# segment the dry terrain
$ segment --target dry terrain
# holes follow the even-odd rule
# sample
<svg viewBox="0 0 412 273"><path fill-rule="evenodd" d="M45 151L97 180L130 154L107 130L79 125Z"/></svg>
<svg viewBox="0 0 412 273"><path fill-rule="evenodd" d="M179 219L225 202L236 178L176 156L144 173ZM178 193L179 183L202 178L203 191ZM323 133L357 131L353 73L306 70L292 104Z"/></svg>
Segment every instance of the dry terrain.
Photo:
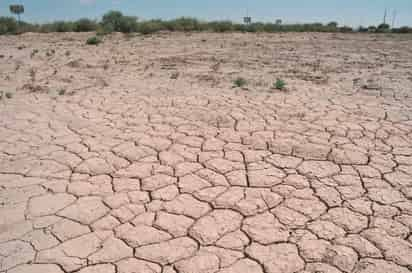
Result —
<svg viewBox="0 0 412 273"><path fill-rule="evenodd" d="M93 34L27 34L19 36L0 36L0 212L0 273L7 273L315 273L412 273L412 37L396 35L320 34L259 34L163 33L150 36L112 34L105 37L103 43L97 46L86 45L85 40ZM286 90L276 90L272 86L278 77L287 83ZM233 81L240 76L249 81L243 88L233 87Z"/></svg>

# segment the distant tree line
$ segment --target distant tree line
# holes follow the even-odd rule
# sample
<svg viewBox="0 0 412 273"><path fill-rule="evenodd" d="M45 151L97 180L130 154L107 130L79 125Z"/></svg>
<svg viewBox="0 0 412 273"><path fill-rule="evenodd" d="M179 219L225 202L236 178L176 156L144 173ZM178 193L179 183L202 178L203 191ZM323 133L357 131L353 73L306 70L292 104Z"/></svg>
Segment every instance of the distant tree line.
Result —
<svg viewBox="0 0 412 273"><path fill-rule="evenodd" d="M412 33L412 28L406 26L398 28L391 28L386 24L382 24L378 26L360 27L356 29L346 26L340 26L335 21L327 24L318 23L298 24L282 24L279 19L274 23L263 23L257 22L249 24L241 24L230 21L216 21L206 22L188 17L183 17L171 20L151 20L139 21L137 17L124 15L118 11L110 11L104 15L100 21L91 20L86 18L73 21L56 21L51 23L37 24L33 24L22 21L20 23L12 17L0 17L0 34L17 34L27 32L39 32L43 33L54 32L86 32L95 31L99 34L105 34L113 32L133 33L134 32L145 34L154 33L160 31L185 31L183 32L196 31L229 32L237 31L240 32L267 32L271 33L278 32L362 32L383 33L387 32L396 33Z"/></svg>

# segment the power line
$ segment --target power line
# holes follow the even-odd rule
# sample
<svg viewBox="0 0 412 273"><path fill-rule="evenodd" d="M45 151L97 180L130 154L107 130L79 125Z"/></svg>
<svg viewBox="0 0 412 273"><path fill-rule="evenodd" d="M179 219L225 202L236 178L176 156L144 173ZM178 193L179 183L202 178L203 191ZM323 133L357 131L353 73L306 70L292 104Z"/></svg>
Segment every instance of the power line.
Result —
<svg viewBox="0 0 412 273"><path fill-rule="evenodd" d="M396 17L397 15L397 11L395 10L393 10L392 19L392 28L394 28L395 24Z"/></svg>

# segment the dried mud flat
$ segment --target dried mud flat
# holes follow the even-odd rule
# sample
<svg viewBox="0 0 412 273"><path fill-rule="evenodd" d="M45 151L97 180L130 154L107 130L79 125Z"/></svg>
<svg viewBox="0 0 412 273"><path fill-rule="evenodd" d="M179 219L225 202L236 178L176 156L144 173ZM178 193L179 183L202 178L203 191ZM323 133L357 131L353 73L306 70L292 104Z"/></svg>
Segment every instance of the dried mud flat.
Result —
<svg viewBox="0 0 412 273"><path fill-rule="evenodd" d="M0 273L65 272L98 273L320 273L406 273L412 271L412 42L411 36L383 36L344 34L165 34L150 37L114 35L107 37L99 47L84 45L89 34L30 34L0 37L0 90L13 92L13 97L0 100ZM287 91L274 90L270 87L277 77L288 83ZM248 80L247 88L232 88L233 79L240 76Z"/></svg>

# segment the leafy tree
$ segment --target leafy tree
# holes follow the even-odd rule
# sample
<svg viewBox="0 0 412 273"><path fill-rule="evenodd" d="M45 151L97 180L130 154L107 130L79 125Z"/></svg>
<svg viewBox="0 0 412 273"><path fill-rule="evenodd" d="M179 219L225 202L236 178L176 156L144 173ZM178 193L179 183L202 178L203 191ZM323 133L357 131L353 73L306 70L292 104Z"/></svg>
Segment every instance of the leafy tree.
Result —
<svg viewBox="0 0 412 273"><path fill-rule="evenodd" d="M110 32L115 31L119 32L128 33L136 31L138 27L137 21L137 17L129 16L125 16L119 11L110 11L104 15L102 19L101 23L106 32Z"/></svg>

